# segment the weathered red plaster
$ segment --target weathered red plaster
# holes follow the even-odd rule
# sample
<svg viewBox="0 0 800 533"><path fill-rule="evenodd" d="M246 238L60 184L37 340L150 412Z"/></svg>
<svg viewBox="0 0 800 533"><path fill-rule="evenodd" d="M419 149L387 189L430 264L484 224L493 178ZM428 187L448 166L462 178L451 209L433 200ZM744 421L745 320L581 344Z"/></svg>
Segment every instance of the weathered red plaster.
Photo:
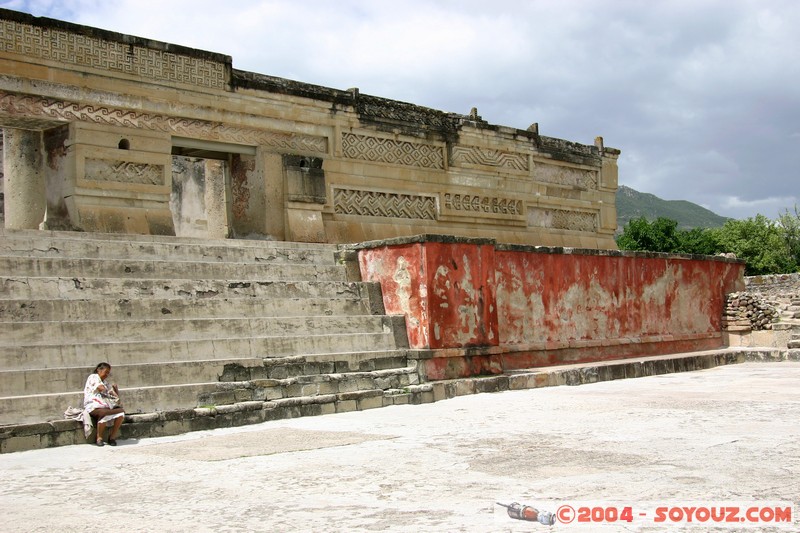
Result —
<svg viewBox="0 0 800 533"><path fill-rule="evenodd" d="M631 257L498 251L495 258L500 345L514 345L568 340L637 338L655 335L679 335L720 332L725 293L735 290L735 281L741 274L741 265L712 260L699 260L679 258Z"/></svg>
<svg viewBox="0 0 800 533"><path fill-rule="evenodd" d="M743 262L646 254L611 254L589 251L566 253L552 249L496 247L485 243L432 241L408 243L359 251L362 278L381 283L387 313L406 315L410 348L434 351L422 365L431 380L571 362L581 362L705 349L722 346L721 323L725 294L743 289ZM481 347L492 347L491 351L474 350Z"/></svg>
<svg viewBox="0 0 800 533"><path fill-rule="evenodd" d="M405 314L410 347L418 349L497 345L498 338L494 283L494 245L452 244L430 242L395 246L361 251L358 256L363 280L381 282L385 309L390 314Z"/></svg>

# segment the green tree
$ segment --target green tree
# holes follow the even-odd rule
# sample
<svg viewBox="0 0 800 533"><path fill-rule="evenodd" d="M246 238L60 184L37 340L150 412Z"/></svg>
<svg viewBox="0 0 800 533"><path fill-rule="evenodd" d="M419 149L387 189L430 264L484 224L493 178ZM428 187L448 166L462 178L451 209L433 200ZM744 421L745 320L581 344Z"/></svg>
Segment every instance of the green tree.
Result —
<svg viewBox="0 0 800 533"><path fill-rule="evenodd" d="M630 220L617 240L618 247L623 250L645 251L677 253L680 245L676 221L664 217L660 217L651 223L645 216Z"/></svg>
<svg viewBox="0 0 800 533"><path fill-rule="evenodd" d="M723 227L713 230L722 251L735 253L738 258L747 261L745 275L757 275L793 272L797 267L781 228L774 222L759 213L756 217L743 220L728 220Z"/></svg>
<svg viewBox="0 0 800 533"><path fill-rule="evenodd" d="M694 228L689 230L680 231L678 235L679 239L679 249L681 253L704 255L715 255L722 251L714 231L704 228Z"/></svg>
<svg viewBox="0 0 800 533"><path fill-rule="evenodd" d="M796 265L800 265L800 214L796 205L794 206L794 214L791 214L788 209L784 213L780 215L777 222L778 226L782 233L790 254Z"/></svg>

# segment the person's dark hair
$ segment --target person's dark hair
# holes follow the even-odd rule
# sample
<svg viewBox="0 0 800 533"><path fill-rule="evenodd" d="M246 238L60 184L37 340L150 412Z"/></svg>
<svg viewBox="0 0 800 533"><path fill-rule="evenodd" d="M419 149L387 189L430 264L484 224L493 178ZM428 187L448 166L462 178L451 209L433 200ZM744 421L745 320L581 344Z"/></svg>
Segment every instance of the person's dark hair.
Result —
<svg viewBox="0 0 800 533"><path fill-rule="evenodd" d="M94 373L98 373L100 370L106 368L110 369L111 367L110 363L104 362L100 362L95 368Z"/></svg>

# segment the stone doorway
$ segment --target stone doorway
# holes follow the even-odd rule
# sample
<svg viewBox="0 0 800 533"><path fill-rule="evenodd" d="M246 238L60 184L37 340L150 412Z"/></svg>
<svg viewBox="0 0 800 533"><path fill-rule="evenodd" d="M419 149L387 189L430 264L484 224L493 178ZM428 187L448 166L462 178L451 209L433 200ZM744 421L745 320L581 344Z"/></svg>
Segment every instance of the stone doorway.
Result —
<svg viewBox="0 0 800 533"><path fill-rule="evenodd" d="M263 225L265 205L263 177L256 170L255 147L177 138L173 138L172 161L172 188L170 204L176 236L210 238L265 238Z"/></svg>

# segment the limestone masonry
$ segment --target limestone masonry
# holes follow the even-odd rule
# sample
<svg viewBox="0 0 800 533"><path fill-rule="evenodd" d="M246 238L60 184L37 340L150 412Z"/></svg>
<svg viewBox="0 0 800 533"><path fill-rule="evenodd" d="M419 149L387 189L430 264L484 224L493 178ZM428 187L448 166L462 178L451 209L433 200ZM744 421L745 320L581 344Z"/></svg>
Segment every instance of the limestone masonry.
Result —
<svg viewBox="0 0 800 533"><path fill-rule="evenodd" d="M4 129L5 225L9 229L37 228L215 238L254 237L311 242L343 243L431 233L495 239L504 243L615 249L617 165L618 150L604 147L600 137L590 146L539 135L536 123L526 130L488 124L474 108L468 115L449 113L359 93L358 89L339 90L233 69L232 57L0 9L0 127Z"/></svg>

